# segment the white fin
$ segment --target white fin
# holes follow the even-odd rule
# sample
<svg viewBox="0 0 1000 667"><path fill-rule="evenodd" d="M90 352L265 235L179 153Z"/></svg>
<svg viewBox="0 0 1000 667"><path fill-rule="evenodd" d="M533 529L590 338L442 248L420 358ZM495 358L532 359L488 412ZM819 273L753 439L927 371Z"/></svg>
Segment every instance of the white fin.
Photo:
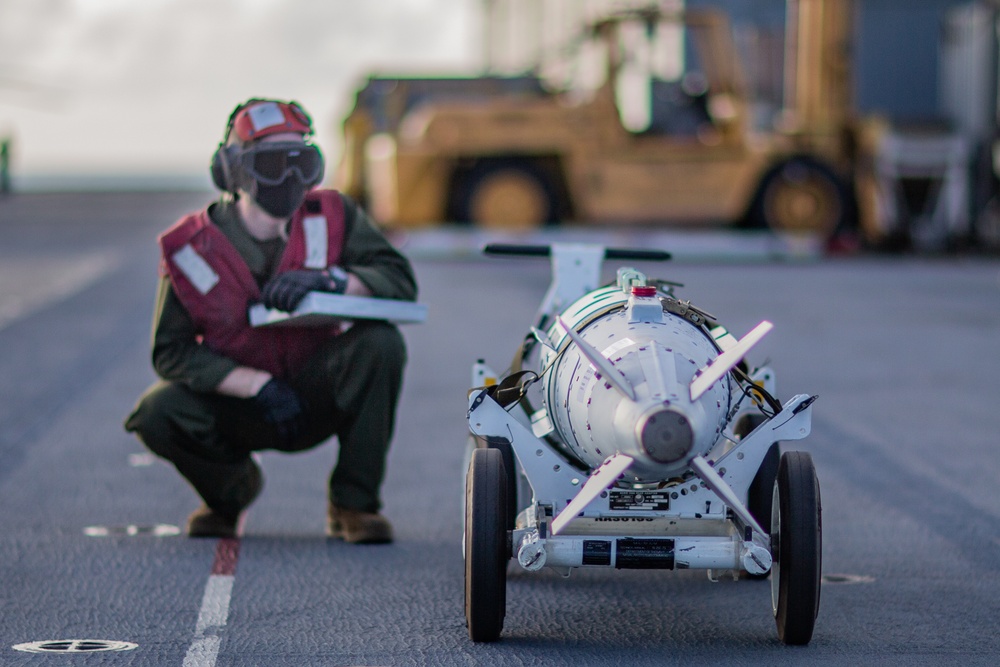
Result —
<svg viewBox="0 0 1000 667"><path fill-rule="evenodd" d="M598 370L601 374L602 378L611 384L620 392L632 401L636 401L636 395L633 387L619 370L595 348L588 343L563 320L560 315L558 322L570 338L579 348L581 352Z"/></svg>
<svg viewBox="0 0 1000 667"><path fill-rule="evenodd" d="M632 457L622 454L615 454L607 459L588 480L583 487L567 506L551 523L551 534L556 535L574 518L582 511L623 473L633 461Z"/></svg>
<svg viewBox="0 0 1000 667"><path fill-rule="evenodd" d="M690 384L690 398L692 402L696 401L716 382L737 365L750 349L755 345L773 328L773 324L767 321L761 321L754 329L707 365L699 370Z"/></svg>
<svg viewBox="0 0 1000 667"><path fill-rule="evenodd" d="M765 538L769 535L760 525L726 482L702 456L696 456L690 462L691 466L709 489L713 491L724 503L738 515L743 522Z"/></svg>

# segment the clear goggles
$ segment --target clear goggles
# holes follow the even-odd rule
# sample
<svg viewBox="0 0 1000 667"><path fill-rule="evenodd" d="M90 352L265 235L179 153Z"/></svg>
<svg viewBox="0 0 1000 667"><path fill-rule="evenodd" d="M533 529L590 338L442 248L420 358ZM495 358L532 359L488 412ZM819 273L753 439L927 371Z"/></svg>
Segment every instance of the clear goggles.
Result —
<svg viewBox="0 0 1000 667"><path fill-rule="evenodd" d="M262 184L272 186L279 185L292 174L296 174L301 182L310 186L318 183L322 179L324 167L323 156L316 146L299 142L266 142L241 150L238 156L239 165L245 174Z"/></svg>

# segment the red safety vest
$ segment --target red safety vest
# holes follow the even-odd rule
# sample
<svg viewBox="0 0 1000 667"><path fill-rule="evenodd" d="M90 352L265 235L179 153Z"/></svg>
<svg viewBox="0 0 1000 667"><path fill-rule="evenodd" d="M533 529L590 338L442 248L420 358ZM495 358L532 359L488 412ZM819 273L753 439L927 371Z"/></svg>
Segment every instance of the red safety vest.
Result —
<svg viewBox="0 0 1000 667"><path fill-rule="evenodd" d="M286 379L296 372L324 341L337 333L337 329L328 327L303 327L263 328L250 326L247 313L248 306L261 300L260 290L246 263L226 236L210 219L205 210L181 219L159 237L163 269L170 280L174 291L190 315L199 333L199 342L245 366L267 371L277 377ZM293 215L289 228L289 238L276 273L303 268L324 269L339 263L345 234L343 201L337 192L330 190L315 190L308 194L304 203Z"/></svg>

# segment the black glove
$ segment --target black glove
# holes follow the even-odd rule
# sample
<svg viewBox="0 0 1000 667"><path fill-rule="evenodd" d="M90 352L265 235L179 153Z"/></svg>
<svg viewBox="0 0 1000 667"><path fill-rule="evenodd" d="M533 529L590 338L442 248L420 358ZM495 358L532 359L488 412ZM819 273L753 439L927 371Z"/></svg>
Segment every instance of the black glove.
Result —
<svg viewBox="0 0 1000 667"><path fill-rule="evenodd" d="M263 413L263 419L268 423L274 425L283 443L290 444L304 431L307 422L301 401L295 391L286 383L276 378L272 378L263 386L254 398Z"/></svg>
<svg viewBox="0 0 1000 667"><path fill-rule="evenodd" d="M337 293L343 293L347 286L347 274L339 267L332 267L327 270L294 270L281 273L272 278L262 289L262 300L265 306L288 312L293 311L310 291L321 291Z"/></svg>

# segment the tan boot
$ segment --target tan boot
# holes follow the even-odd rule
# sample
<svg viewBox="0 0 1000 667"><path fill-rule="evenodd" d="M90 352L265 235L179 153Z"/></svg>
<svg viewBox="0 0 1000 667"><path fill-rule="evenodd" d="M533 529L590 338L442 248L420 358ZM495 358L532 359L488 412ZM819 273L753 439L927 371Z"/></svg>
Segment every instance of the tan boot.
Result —
<svg viewBox="0 0 1000 667"><path fill-rule="evenodd" d="M239 514L233 516L220 513L203 504L188 517L187 526L187 533L189 537L208 537L231 538L236 536Z"/></svg>
<svg viewBox="0 0 1000 667"><path fill-rule="evenodd" d="M341 539L351 544L380 544L393 542L393 533L391 525L387 519L378 513L370 513L341 508L329 503L327 513L327 522L326 531L328 536Z"/></svg>
<svg viewBox="0 0 1000 667"><path fill-rule="evenodd" d="M207 537L230 538L236 537L239 519L244 509L256 499L263 487L263 477L258 467L254 464L245 477L238 482L234 499L228 503L226 509L213 509L204 503L189 515L187 523L187 534L191 537Z"/></svg>

